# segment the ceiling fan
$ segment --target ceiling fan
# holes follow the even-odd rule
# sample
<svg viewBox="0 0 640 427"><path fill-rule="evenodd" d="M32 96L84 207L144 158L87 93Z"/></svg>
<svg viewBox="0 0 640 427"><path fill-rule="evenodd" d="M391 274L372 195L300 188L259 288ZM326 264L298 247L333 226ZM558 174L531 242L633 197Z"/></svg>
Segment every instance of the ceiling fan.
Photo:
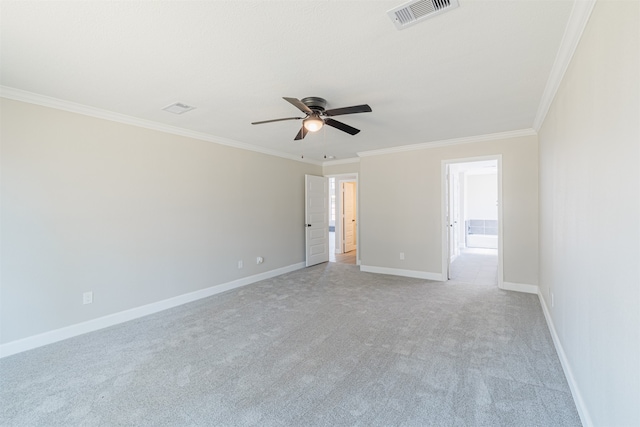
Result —
<svg viewBox="0 0 640 427"><path fill-rule="evenodd" d="M261 121L251 123L252 125L289 120L303 120L303 125L294 140L300 140L304 138L308 132L315 132L321 129L325 124L355 136L360 130L339 121L330 118L335 116L358 113L372 112L371 107L366 104L348 107L325 110L326 104L326 100L318 97L307 97L300 100L296 98L284 97L282 98L296 107L307 116L303 117L292 117Z"/></svg>

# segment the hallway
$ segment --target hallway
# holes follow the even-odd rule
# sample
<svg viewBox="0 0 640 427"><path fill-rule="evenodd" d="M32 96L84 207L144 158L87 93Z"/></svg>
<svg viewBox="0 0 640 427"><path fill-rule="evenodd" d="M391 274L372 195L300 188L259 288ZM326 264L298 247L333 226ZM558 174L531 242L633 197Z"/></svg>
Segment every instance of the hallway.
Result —
<svg viewBox="0 0 640 427"><path fill-rule="evenodd" d="M463 248L450 266L450 280L472 284L485 285L497 285L497 274L498 260L497 249L471 248Z"/></svg>
<svg viewBox="0 0 640 427"><path fill-rule="evenodd" d="M356 250L351 251L346 253L335 254L335 232L329 231L329 262L333 262L345 264L356 264Z"/></svg>

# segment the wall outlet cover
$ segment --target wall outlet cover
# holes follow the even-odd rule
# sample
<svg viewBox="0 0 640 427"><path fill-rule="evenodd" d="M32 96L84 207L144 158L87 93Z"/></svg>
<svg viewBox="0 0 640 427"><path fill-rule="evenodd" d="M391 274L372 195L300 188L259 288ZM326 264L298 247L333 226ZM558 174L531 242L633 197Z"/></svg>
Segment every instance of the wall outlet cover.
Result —
<svg viewBox="0 0 640 427"><path fill-rule="evenodd" d="M83 294L83 304L91 304L93 301L93 293L91 292L86 292L84 293Z"/></svg>

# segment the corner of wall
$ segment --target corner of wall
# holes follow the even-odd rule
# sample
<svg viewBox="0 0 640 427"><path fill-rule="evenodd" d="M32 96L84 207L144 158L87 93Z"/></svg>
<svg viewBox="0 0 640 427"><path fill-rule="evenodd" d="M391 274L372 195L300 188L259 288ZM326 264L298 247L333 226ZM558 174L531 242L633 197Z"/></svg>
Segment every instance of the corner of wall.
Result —
<svg viewBox="0 0 640 427"><path fill-rule="evenodd" d="M583 425L586 427L592 427L593 423L590 414L582 396L565 352L558 335L550 313L541 292L537 292L538 296L547 325L549 330L557 353L566 378L576 405L577 410Z"/></svg>
<svg viewBox="0 0 640 427"><path fill-rule="evenodd" d="M499 287L500 289L519 292L534 294L539 294L539 287L536 285L527 284L510 282L503 282Z"/></svg>

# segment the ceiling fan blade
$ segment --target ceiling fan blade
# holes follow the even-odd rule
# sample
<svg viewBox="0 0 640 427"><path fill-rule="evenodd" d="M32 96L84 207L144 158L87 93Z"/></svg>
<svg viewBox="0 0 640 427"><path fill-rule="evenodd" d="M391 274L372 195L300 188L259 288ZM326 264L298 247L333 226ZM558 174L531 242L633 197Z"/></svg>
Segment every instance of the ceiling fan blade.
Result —
<svg viewBox="0 0 640 427"><path fill-rule="evenodd" d="M308 132L306 128L303 125L300 130L294 139L295 140L300 140L304 138Z"/></svg>
<svg viewBox="0 0 640 427"><path fill-rule="evenodd" d="M328 118L324 120L326 125L330 126L350 134L351 135L355 135L360 132L360 130L350 126L346 124L330 118Z"/></svg>
<svg viewBox="0 0 640 427"><path fill-rule="evenodd" d="M250 123L253 125L266 123L282 121L290 120L294 120L303 119L300 117L291 117L287 118L284 118L260 121Z"/></svg>
<svg viewBox="0 0 640 427"><path fill-rule="evenodd" d="M296 98L284 97L282 98L298 108L301 111L307 114L311 114L312 110L299 100Z"/></svg>
<svg viewBox="0 0 640 427"><path fill-rule="evenodd" d="M352 114L357 113L372 112L371 108L368 104L359 105L355 106L332 109L323 112L327 116L336 116L341 115Z"/></svg>

